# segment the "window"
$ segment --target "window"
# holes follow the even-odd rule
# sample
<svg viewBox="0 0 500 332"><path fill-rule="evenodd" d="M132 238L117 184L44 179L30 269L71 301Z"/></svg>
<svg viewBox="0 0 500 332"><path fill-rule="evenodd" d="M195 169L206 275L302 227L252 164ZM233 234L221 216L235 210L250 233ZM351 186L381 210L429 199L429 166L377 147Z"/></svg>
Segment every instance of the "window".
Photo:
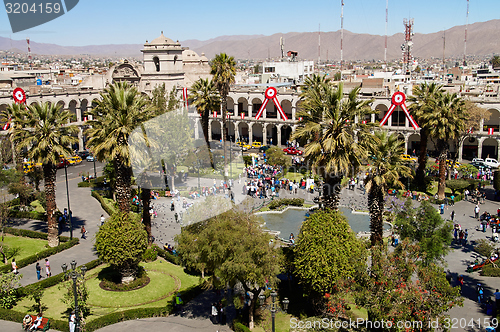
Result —
<svg viewBox="0 0 500 332"><path fill-rule="evenodd" d="M265 73L274 73L275 71L275 67L265 67Z"/></svg>
<svg viewBox="0 0 500 332"><path fill-rule="evenodd" d="M160 63L159 58L155 56L153 59L154 65L155 63L156 71L159 72L160 70Z"/></svg>

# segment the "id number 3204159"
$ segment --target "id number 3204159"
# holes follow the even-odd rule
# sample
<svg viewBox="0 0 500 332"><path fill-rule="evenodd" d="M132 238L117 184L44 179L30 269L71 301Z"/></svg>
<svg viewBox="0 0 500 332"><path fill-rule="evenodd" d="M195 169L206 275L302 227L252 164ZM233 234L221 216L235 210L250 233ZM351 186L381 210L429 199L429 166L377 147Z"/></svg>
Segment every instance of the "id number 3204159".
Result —
<svg viewBox="0 0 500 332"><path fill-rule="evenodd" d="M38 13L43 14L41 13L52 14L50 13L58 14L62 9L61 4L56 2L54 3L47 2L35 3L27 3L15 2L11 3L7 2L5 5L7 14L23 14L34 13L32 14Z"/></svg>
<svg viewBox="0 0 500 332"><path fill-rule="evenodd" d="M491 318L487 317L485 318L470 319L462 318L445 318L443 321L443 327L447 329L452 329L459 328L464 329L469 327L472 328L481 328L492 327L496 329L499 324L498 318Z"/></svg>

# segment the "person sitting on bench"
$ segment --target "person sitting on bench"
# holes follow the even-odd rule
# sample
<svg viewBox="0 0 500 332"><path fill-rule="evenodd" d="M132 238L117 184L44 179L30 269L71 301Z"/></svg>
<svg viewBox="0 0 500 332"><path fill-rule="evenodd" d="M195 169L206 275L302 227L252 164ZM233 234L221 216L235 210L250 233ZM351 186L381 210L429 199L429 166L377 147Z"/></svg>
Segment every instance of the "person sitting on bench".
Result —
<svg viewBox="0 0 500 332"><path fill-rule="evenodd" d="M30 328L30 331L34 331L35 330L41 325L42 321L42 313L38 313L36 318L33 324Z"/></svg>
<svg viewBox="0 0 500 332"><path fill-rule="evenodd" d="M23 327L26 332L32 325L32 319L31 315L27 314L23 319Z"/></svg>

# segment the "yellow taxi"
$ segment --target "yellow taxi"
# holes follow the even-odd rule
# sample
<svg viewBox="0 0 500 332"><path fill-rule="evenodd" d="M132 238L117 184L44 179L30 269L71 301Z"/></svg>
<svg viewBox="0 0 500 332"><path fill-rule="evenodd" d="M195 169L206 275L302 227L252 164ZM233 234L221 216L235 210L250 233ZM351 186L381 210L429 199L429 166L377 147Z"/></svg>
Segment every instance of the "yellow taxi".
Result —
<svg viewBox="0 0 500 332"><path fill-rule="evenodd" d="M67 159L70 165L76 165L81 163L82 162L82 158L79 156L74 156L72 157L71 157Z"/></svg>
<svg viewBox="0 0 500 332"><path fill-rule="evenodd" d="M401 159L405 160L403 161L412 162L416 162L417 160L417 158L413 157L409 156L411 155L405 154L403 155L401 155Z"/></svg>
<svg viewBox="0 0 500 332"><path fill-rule="evenodd" d="M259 149L262 145L262 143L257 141L254 141L251 146L253 148L257 148Z"/></svg>

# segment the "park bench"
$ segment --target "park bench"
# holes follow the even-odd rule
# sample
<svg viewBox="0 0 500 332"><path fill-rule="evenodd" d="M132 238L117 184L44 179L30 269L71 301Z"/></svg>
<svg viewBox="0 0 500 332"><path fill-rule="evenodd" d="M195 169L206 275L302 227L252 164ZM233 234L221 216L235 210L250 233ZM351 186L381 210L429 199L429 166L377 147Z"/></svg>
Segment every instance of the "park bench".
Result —
<svg viewBox="0 0 500 332"><path fill-rule="evenodd" d="M37 329L35 330L39 331L43 331L44 332L49 330L50 326L50 319L43 317L41 323ZM30 315L32 320L32 323L34 323L37 317L36 315ZM23 329L27 330L28 328L23 324Z"/></svg>

